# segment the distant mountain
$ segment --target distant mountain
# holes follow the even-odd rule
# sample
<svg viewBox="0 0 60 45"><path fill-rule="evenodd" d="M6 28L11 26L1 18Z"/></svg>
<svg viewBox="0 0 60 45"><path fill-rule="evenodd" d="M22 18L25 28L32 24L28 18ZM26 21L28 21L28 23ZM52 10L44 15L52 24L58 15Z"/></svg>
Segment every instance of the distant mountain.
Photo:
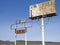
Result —
<svg viewBox="0 0 60 45"><path fill-rule="evenodd" d="M28 45L42 45L42 42L40 41L28 41ZM8 41L1 41L0 39L0 45L14 45L14 42ZM60 45L60 42L47 42L44 44L49 45ZM19 40L17 40L17 45L25 45L25 41Z"/></svg>

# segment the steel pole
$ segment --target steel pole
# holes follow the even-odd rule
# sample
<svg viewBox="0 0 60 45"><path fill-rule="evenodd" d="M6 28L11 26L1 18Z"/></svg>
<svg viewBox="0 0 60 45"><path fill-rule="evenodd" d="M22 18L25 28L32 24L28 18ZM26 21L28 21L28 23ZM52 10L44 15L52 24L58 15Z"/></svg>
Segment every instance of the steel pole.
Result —
<svg viewBox="0 0 60 45"><path fill-rule="evenodd" d="M25 34L25 45L27 45L27 32ZM25 23L24 22L24 26L26 30L27 31L27 27L25 27Z"/></svg>
<svg viewBox="0 0 60 45"><path fill-rule="evenodd" d="M45 45L44 38L44 18L42 16L42 45Z"/></svg>
<svg viewBox="0 0 60 45"><path fill-rule="evenodd" d="M27 45L27 33L25 33L25 45Z"/></svg>
<svg viewBox="0 0 60 45"><path fill-rule="evenodd" d="M16 34L17 24L17 20L16 22L16 26L14 38L15 41L14 45L16 45Z"/></svg>
<svg viewBox="0 0 60 45"><path fill-rule="evenodd" d="M16 33L14 36L14 42L15 40L14 45L16 45Z"/></svg>

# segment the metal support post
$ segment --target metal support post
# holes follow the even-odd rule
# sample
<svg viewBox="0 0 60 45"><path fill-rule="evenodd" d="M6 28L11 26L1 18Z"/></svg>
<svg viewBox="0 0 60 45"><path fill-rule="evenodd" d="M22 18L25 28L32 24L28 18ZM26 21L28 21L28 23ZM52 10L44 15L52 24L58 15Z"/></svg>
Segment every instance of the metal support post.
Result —
<svg viewBox="0 0 60 45"><path fill-rule="evenodd" d="M14 40L15 41L14 45L16 45L16 34L17 24L17 20L16 22L16 27L15 31Z"/></svg>
<svg viewBox="0 0 60 45"><path fill-rule="evenodd" d="M15 40L14 45L16 45L16 33L14 36L14 42Z"/></svg>
<svg viewBox="0 0 60 45"><path fill-rule="evenodd" d="M44 38L44 18L42 16L42 45L45 45Z"/></svg>
<svg viewBox="0 0 60 45"><path fill-rule="evenodd" d="M27 33L25 33L25 45L27 45Z"/></svg>
<svg viewBox="0 0 60 45"><path fill-rule="evenodd" d="M25 45L27 45L27 33L25 33ZM27 32L27 29L26 28L28 27L25 27L25 23L24 22L24 26L25 28Z"/></svg>

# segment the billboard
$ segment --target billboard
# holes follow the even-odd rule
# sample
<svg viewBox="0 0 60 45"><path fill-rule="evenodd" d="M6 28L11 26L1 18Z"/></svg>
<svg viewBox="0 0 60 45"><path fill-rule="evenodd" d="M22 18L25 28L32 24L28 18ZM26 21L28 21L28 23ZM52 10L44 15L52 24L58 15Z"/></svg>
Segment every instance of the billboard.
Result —
<svg viewBox="0 0 60 45"><path fill-rule="evenodd" d="M37 4L32 5L28 8L30 8L30 13L29 17L32 19L37 18L42 18L42 16L47 17L55 16L56 14L56 9L55 0L51 1L49 1Z"/></svg>
<svg viewBox="0 0 60 45"><path fill-rule="evenodd" d="M26 30L24 29L22 30L17 30L15 31L17 35L18 34L22 34L26 33Z"/></svg>

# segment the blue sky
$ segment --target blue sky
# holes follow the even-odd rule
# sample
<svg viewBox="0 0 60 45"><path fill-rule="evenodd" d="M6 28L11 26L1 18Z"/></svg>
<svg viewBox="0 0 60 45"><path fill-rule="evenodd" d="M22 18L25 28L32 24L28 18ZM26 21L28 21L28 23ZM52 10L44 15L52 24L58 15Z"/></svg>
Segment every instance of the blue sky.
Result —
<svg viewBox="0 0 60 45"><path fill-rule="evenodd" d="M13 38L14 34L14 30L12 30L10 29L10 25L16 22L16 20L26 19L27 20L31 20L27 17L29 17L29 6L33 4L40 3L40 2L49 1L47 0L0 0L0 40L9 41L7 40L11 41L15 40ZM60 0L56 0L56 4L57 16L50 18L49 23L47 18L44 19L45 23L45 41L49 41L60 42L60 8L59 3L60 5ZM41 36L42 38L41 33L41 27L40 29L41 26L41 18L39 22L40 24L40 25L36 23L38 22L36 21L38 20L34 21L33 20L32 27L27 29L28 39L28 40L33 41L41 41L42 40ZM17 40L24 40L24 34L19 35L21 34L17 35ZM47 21L48 23L46 26Z"/></svg>

